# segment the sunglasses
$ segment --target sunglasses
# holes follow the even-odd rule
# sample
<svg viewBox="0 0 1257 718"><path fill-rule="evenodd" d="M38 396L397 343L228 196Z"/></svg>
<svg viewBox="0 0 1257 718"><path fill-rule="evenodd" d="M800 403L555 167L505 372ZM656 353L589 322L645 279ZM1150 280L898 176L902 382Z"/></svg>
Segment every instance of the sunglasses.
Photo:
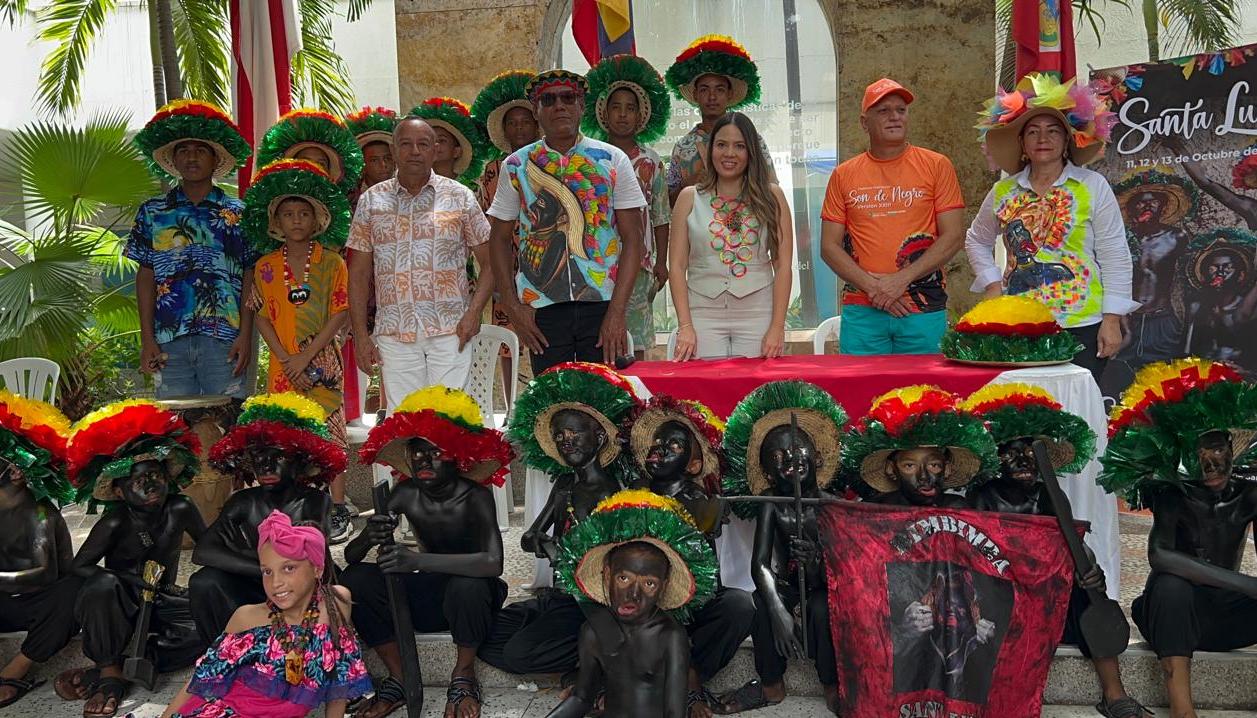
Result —
<svg viewBox="0 0 1257 718"><path fill-rule="evenodd" d="M551 107L560 102L565 105L574 105L580 97L576 92L568 91L567 92L549 93L538 96L538 101L541 106L546 107Z"/></svg>

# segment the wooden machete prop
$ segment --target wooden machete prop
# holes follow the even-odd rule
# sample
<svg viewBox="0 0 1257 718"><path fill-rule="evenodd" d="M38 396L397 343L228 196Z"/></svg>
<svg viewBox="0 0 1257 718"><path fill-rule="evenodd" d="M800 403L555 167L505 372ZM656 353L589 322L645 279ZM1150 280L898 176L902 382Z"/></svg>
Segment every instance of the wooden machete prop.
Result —
<svg viewBox="0 0 1257 718"><path fill-rule="evenodd" d="M1108 597L1104 591L1097 589L1086 589L1091 604L1080 615L1080 628L1092 655L1097 658L1109 658L1118 656L1126 650L1129 644L1130 628L1126 618L1118 602ZM1076 530L1070 503L1061 488L1049 458L1047 447L1042 440L1035 440L1032 445L1040 475L1047 490L1062 533L1068 546L1078 576L1086 575L1096 566L1096 562L1087 554Z"/></svg>
<svg viewBox="0 0 1257 718"><path fill-rule="evenodd" d="M152 691L156 685L157 672L153 661L147 654L147 647L150 630L152 611L157 591L145 587L141 592L141 603L134 632L126 651L123 666L123 675L126 679L140 684L147 690ZM142 578L146 585L156 587L164 574L164 567L156 561L149 560L143 565Z"/></svg>
<svg viewBox="0 0 1257 718"><path fill-rule="evenodd" d="M397 638L403 674L402 679L408 718L422 718L424 697L421 670L414 637L415 633L403 581L404 575L385 573L385 583L393 622ZM390 489L387 482L376 483L373 489L373 502L376 515L384 516L389 515L388 508Z"/></svg>

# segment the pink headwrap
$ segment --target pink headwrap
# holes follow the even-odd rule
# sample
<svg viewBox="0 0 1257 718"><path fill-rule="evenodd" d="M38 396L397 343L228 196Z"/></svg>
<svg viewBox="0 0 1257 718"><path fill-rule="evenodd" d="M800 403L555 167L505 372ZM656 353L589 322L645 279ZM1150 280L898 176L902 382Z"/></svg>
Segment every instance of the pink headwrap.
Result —
<svg viewBox="0 0 1257 718"><path fill-rule="evenodd" d="M259 552L265 544L270 543L278 554L286 558L295 560L304 559L309 561L321 572L325 566L326 540L321 530L311 526L294 526L289 516L276 509L258 525L258 544Z"/></svg>

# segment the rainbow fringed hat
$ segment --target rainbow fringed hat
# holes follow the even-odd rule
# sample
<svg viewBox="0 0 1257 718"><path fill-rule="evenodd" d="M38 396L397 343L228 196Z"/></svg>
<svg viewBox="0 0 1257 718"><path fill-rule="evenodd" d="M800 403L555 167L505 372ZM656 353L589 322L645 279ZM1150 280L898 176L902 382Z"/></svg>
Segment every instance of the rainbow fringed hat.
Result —
<svg viewBox="0 0 1257 718"><path fill-rule="evenodd" d="M158 461L163 463L173 490L178 490L190 484L199 467L200 442L180 416L154 402L145 400L127 400L108 405L88 414L74 425L68 444L69 479L77 490L76 501L82 502L90 498L98 502L117 501L113 488L114 480L129 476L134 464L144 461Z"/></svg>
<svg viewBox="0 0 1257 718"><path fill-rule="evenodd" d="M586 76L590 89L591 100L586 102L582 123L582 130L595 138L605 140L608 136L606 125L606 108L611 94L620 89L627 89L636 96L639 108L639 122L633 133L639 143L650 144L665 134L670 116L670 100L667 87L658 72L649 62L638 56L623 54L604 58Z"/></svg>
<svg viewBox="0 0 1257 718"><path fill-rule="evenodd" d="M618 427L630 410L639 405L640 401L627 379L605 365L582 362L567 362L555 366L531 380L517 401L507 434L511 442L521 447L527 465L552 475L570 472L557 450L550 425L551 420L558 412L568 409L585 413L595 419L606 434L607 440L598 457L599 465L608 466L619 456L621 449Z"/></svg>
<svg viewBox="0 0 1257 718"><path fill-rule="evenodd" d="M1077 165L1086 165L1101 156L1117 119L1115 114L1109 110L1109 102L1090 86L1077 84L1074 78L1062 83L1051 74L1031 73L1023 77L1012 92L999 90L979 114L980 120L976 127L990 157L1000 169L1010 174L1017 174L1024 165L1020 140L1021 129L1033 117L1046 114L1057 117L1070 135L1070 158Z"/></svg>
<svg viewBox="0 0 1257 718"><path fill-rule="evenodd" d="M694 94L696 80L705 75L720 75L729 79L731 87L728 110L757 103L760 97L760 80L757 68L746 49L731 37L719 35L706 35L695 40L677 56L665 75L666 82L677 95L693 105L698 104Z"/></svg>
<svg viewBox="0 0 1257 718"><path fill-rule="evenodd" d="M133 140L138 149L148 158L155 173L177 181L181 178L173 162L174 148L183 141L193 140L201 142L214 149L217 161L213 176L220 179L244 165L252 151L239 129L224 110L210 103L198 100L180 99L167 104L160 108Z"/></svg>
<svg viewBox="0 0 1257 718"><path fill-rule="evenodd" d="M924 447L942 447L948 449L951 456L951 472L942 485L947 490L967 485L976 478L987 478L999 470L995 442L981 419L960 407L957 396L938 387L927 385L914 385L890 391L874 400L868 414L848 432L842 447L843 468L847 474L859 476L868 486L881 493L891 493L899 488L885 473L886 460L896 451Z"/></svg>
<svg viewBox="0 0 1257 718"><path fill-rule="evenodd" d="M353 134L360 148L374 142L383 142L391 146L393 132L399 120L396 112L388 108L367 106L345 116L344 120L348 128Z"/></svg>
<svg viewBox="0 0 1257 718"><path fill-rule="evenodd" d="M695 480L710 494L718 494L723 473L723 460L722 441L725 424L700 402L689 400L679 400L663 394L653 396L646 404L634 409L624 421L622 431L628 438L629 450L638 465L644 467L646 457L651 448L656 431L664 424L675 421L685 427L697 442L701 455L702 466Z"/></svg>
<svg viewBox="0 0 1257 718"><path fill-rule="evenodd" d="M351 220L350 206L345 194L321 167L309 161L296 159L280 159L259 169L246 193L243 225L246 233L254 247L264 254L274 250L283 244L284 238L276 220L276 212L281 202L289 198L299 198L308 202L314 209L316 228L312 238L327 248L337 250L345 244Z"/></svg>
<svg viewBox="0 0 1257 718"><path fill-rule="evenodd" d="M1224 431L1230 435L1235 465L1239 467L1251 467L1257 458L1252 450L1257 433L1257 385L1244 380L1235 368L1224 363L1194 357L1143 366L1110 414L1108 447L1101 459L1103 469L1097 481L1105 490L1123 497L1134 508L1148 505L1149 494L1159 489L1174 487L1199 475L1196 447L1198 439L1207 432Z"/></svg>
<svg viewBox="0 0 1257 718"><path fill-rule="evenodd" d="M1053 468L1064 473L1077 473L1094 457L1096 437L1084 419L1063 409L1062 405L1047 391L1039 387L1017 383L1004 384L990 384L978 390L960 402L959 408L976 416L986 422L993 439L997 445L1021 438L1044 440Z"/></svg>
<svg viewBox="0 0 1257 718"><path fill-rule="evenodd" d="M682 505L674 499L643 490L625 490L602 500L587 519L577 524L561 538L556 566L556 584L574 597L604 605L609 605L609 593L604 571L610 550L627 543L644 542L656 547L666 556L670 566L667 582L658 598L658 607L682 618L705 603L715 592L718 566L714 552Z"/></svg>
<svg viewBox="0 0 1257 718"><path fill-rule="evenodd" d="M391 466L402 480L412 475L406 444L412 438L424 438L453 458L462 475L472 481L486 485L503 486L515 453L499 430L484 428L481 408L472 397L462 391L441 386L431 386L416 391L405 398L384 421L373 428L359 452L359 461L364 464L379 463Z"/></svg>
<svg viewBox="0 0 1257 718"><path fill-rule="evenodd" d="M342 119L325 111L307 108L294 110L284 115L266 132L258 146L256 162L257 166L264 167L279 159L294 158L306 148L315 148L323 152L329 162L326 172L343 191L348 192L356 188L364 167L363 155L355 136Z"/></svg>
<svg viewBox="0 0 1257 718"><path fill-rule="evenodd" d="M59 508L72 501L75 493L66 476L67 438L70 432L70 422L60 411L50 404L26 398L0 389L0 459L13 464L22 473L26 485L39 502L50 498Z"/></svg>
<svg viewBox="0 0 1257 718"><path fill-rule="evenodd" d="M941 342L941 351L947 358L960 361L1004 364L1069 362L1083 346L1060 326L1047 306L1025 295L1005 295L980 302L962 317L956 325L945 332Z"/></svg>
<svg viewBox="0 0 1257 718"><path fill-rule="evenodd" d="M471 116L483 125L498 157L503 157L511 153L512 148L505 135L503 123L506 113L517 107L526 109L531 115L535 111L528 95L527 88L535 76L535 72L524 70L513 70L496 75L477 95L471 109Z"/></svg>
<svg viewBox="0 0 1257 718"><path fill-rule="evenodd" d="M433 97L427 99L411 110L410 116L424 119L429 125L446 130L453 136L461 149L460 156L455 160L454 169L457 179L465 184L473 183L482 173L489 149L487 141L480 128L470 114L470 110L466 104L456 99L448 97Z"/></svg>
<svg viewBox="0 0 1257 718"><path fill-rule="evenodd" d="M236 424L211 448L209 461L217 471L232 475L247 485L255 480L249 462L249 450L257 446L276 447L305 464L302 482L315 486L325 485L346 469L347 461L346 450L332 440L326 425L326 413L317 403L295 392L256 395L244 402L241 414Z"/></svg>

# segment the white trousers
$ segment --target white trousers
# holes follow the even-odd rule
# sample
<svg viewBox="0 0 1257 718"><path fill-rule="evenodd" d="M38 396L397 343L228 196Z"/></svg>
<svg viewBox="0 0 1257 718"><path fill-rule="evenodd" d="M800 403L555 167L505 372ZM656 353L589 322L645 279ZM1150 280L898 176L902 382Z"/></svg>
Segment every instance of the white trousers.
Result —
<svg viewBox="0 0 1257 718"><path fill-rule="evenodd" d="M772 287L768 286L741 298L736 297L728 292L723 292L716 298L708 298L691 291L689 295L691 315L697 340L696 358L709 359L732 357L758 357L761 353L763 338L771 325L772 313Z"/></svg>

